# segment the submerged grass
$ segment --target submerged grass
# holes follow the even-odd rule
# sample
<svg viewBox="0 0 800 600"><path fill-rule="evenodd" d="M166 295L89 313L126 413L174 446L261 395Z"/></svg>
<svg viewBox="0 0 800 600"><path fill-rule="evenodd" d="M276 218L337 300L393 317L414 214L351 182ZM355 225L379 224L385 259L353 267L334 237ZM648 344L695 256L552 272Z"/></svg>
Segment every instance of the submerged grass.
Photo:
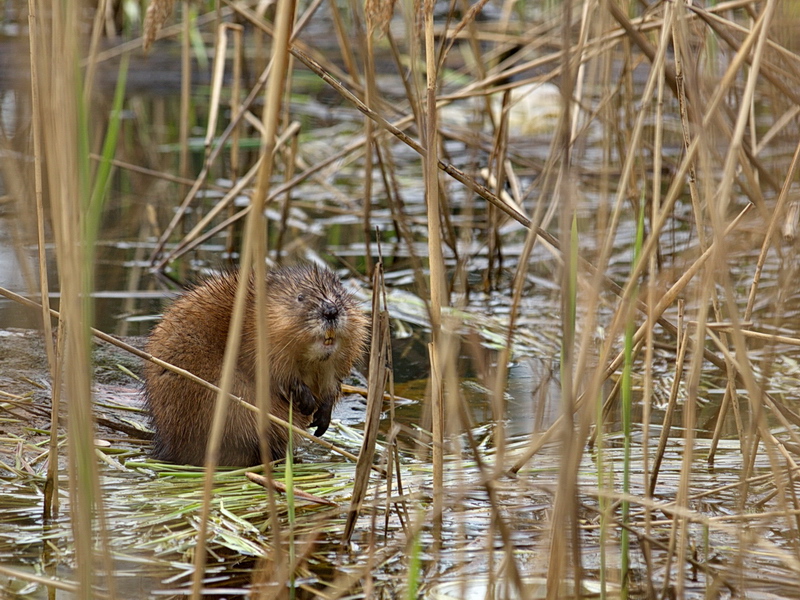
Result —
<svg viewBox="0 0 800 600"><path fill-rule="evenodd" d="M43 587L105 597L131 597L122 576L145 564L150 578L136 597L167 593L250 593L255 597L388 597L454 593L507 597L699 598L794 593L800 585L800 513L796 457L800 445L795 182L800 153L800 62L787 2L738 0L717 5L563 2L550 6L453 5L442 15L434 4L300 5L281 0L274 21L261 2L226 1L214 6L153 0L145 35L153 57L172 62L165 37L181 34L181 93L177 128L169 107L143 101L123 85L136 71L132 42L99 52L100 30L114 29L99 6L85 14L83 3L29 1L27 60L32 76L17 92L32 99L31 128L2 129L3 180L21 224L39 232L40 297L48 296L48 262L58 275L59 324L48 386L36 387L12 374L1 373L4 436L0 440L0 554L5 591L31 596ZM128 224L150 268L182 281L195 265L218 266L211 243L259 274L268 260L322 259L372 286L375 338L370 352L368 432L340 423L328 435L359 467L320 448L300 452L306 461L265 467L266 491L239 472L214 470L229 377L220 383L220 416L207 471L151 462L139 445L100 450L90 408L89 349L95 257ZM423 408L409 418L389 399L390 419L381 418L379 401L400 371L391 349L423 357L411 378L428 385L414 398ZM518 393L517 370L534 359L557 366L558 382L536 381ZM120 54L114 97L106 107L98 90L103 63ZM215 55L202 89L190 64L191 52ZM388 343L388 330L424 338L419 350ZM67 396L68 420L57 426L61 389ZM305 83L307 104L283 101ZM299 491L335 501L338 507L319 507ZM84 24L93 31L88 49L76 36ZM34 421L52 405L54 425ZM262 390L269 387L268 364L261 365ZM201 125L202 140L191 140L193 124ZM367 300L370 285L353 283ZM33 305L3 289L4 297Z"/></svg>

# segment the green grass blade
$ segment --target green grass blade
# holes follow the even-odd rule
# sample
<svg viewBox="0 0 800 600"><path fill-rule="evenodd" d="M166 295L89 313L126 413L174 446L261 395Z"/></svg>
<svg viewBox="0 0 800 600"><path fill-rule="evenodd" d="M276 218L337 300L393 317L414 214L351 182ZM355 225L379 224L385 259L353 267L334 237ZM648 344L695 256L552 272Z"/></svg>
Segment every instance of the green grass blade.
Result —
<svg viewBox="0 0 800 600"><path fill-rule="evenodd" d="M112 169L112 160L115 154L121 125L129 61L129 54L124 54L121 61L108 128L104 141L99 164L94 180L87 210L85 227L88 240L94 242L99 229L102 213L110 182Z"/></svg>

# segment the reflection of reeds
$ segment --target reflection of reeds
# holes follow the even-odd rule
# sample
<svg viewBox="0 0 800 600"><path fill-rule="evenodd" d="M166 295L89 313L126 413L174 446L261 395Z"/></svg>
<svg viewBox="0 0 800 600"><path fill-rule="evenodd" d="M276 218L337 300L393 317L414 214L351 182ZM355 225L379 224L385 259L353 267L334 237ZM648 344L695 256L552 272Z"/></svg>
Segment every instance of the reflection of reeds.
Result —
<svg viewBox="0 0 800 600"><path fill-rule="evenodd" d="M666 3L637 18L613 1L606 10L564 3L523 32L510 13L491 23L477 21L477 5L434 19L433 6L367 2L363 31L354 13L331 6L338 47L333 58L302 35L302 28L323 8L313 1L294 26L292 2L280 2L275 26L244 3L227 3L197 20L199 28L235 13L239 25L217 22L201 169L190 169L190 3L181 3L183 28L163 28L174 2L152 2L144 40L183 33L183 58L178 170L162 177L187 184L151 258L157 270L179 263L208 238L246 218L242 267L261 273L269 249L264 208L282 202L270 252L290 254L305 243L291 237L288 213L306 185L336 161L350 160L363 167L363 193L340 210L359 215L364 257L348 265L377 281L385 265L377 260L376 209L389 208L386 236L411 255L407 262L432 327L425 433L392 427L377 470L371 464L386 363L370 363L370 422L346 531L370 542L357 571L339 570L326 591L331 598L382 585L374 576L389 557L408 562L413 586L432 584L431 566L470 546L483 549L489 577L523 589L528 575L548 577L550 598L558 595L558 582L588 577L650 597L688 594L693 568L704 572L709 596L721 586L746 588L750 543L773 555L787 581L800 582L796 560L786 553L800 543L793 446L800 447L795 394L770 395L770 377L797 336L783 304L794 295L794 249L777 237L787 222L799 157L797 110L800 67L785 38L774 36L776 3L740 2L712 9ZM81 590L95 583L93 540L98 536L108 557L93 444L88 347L93 246L112 172L127 162L112 159L114 137L87 120L96 63L115 51L97 52L98 18L93 29L84 84L79 77L78 2L33 2L30 55L35 107L31 133L35 173L5 173L15 194L35 194L40 252L41 295L46 299L45 224L51 222L61 295L60 348L48 347L53 375L53 419L58 415L59 374L63 374L68 411L70 506ZM507 373L530 312L531 273L543 274L532 260L541 245L552 253L559 326L561 377L561 413L548 428L521 443L508 436ZM285 86L288 61L307 70L365 116L352 140L331 140L328 158L306 165L298 124L286 116ZM466 339L491 407L491 452L477 436L461 378L463 313L479 279L482 290L507 296L509 312L495 365ZM336 537L341 530L282 528L280 505L269 486L269 544L253 581L288 580L306 571L320 532ZM749 528L738 532L703 513L702 498L720 490L698 488L698 457L715 458L726 427L740 440L738 497L724 509ZM551 151L540 161L514 133L510 87L557 82L564 97L544 135ZM508 506L531 502L532 471L556 444L559 473L547 482L551 510L532 543L543 562L527 561L516 552L518 521ZM200 596L213 517L212 477L208 472L199 517L193 594ZM413 166L424 185L425 223L413 219L406 207L399 155L410 148L420 156ZM695 556L699 522L713 534L738 536L739 547L727 552L734 570ZM243 53L253 29L273 40L272 60L244 90ZM489 518L478 539L448 517L470 513L459 503L479 493ZM426 464L423 483L408 493L400 448L406 440L417 445ZM449 122L446 106L471 99L483 130ZM710 380L725 390L710 426L698 421ZM767 485L755 470L759 459L773 471L765 503L753 507L753 486ZM393 64L401 93L388 100L377 65ZM667 343L674 379L665 387L654 366ZM625 451L622 457L607 436L622 408ZM56 498L57 429L53 427L48 498ZM239 152L239 142L253 130L264 140L258 153ZM370 469L388 476L390 484L370 499ZM633 242L619 242L633 230L643 234L636 261L627 262ZM201 191L214 188L225 194L214 207L201 206ZM219 399L227 401L235 352L231 352ZM684 218L690 231L685 248L673 247ZM445 150L451 138L468 148L453 159ZM90 163L90 142L103 137L109 141ZM376 338L370 358L383 361L386 342ZM221 429L218 425L208 456L213 468ZM582 552L600 544L599 568ZM663 411L651 404L660 384L666 400ZM593 464L596 471L590 489L580 472ZM249 192L251 205L237 211L233 201ZM393 516L402 524L392 536L382 534ZM785 540L771 541L766 528L780 527ZM385 333L387 315L379 313L373 327ZM404 30L389 23L392 10L398 10ZM261 96L266 112L260 119L253 114ZM765 288L765 267L779 271ZM596 510L601 534L592 539ZM258 369L268 389L268 365ZM474 478L453 484L455 472ZM633 581L626 570L642 563ZM45 339L53 340L45 312ZM204 209L193 222L190 209Z"/></svg>

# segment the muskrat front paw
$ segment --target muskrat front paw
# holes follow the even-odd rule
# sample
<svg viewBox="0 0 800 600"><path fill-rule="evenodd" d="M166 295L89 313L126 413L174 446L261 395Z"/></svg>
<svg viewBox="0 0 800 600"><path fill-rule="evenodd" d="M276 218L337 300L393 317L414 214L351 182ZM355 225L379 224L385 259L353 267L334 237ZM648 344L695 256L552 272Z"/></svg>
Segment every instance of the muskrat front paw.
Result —
<svg viewBox="0 0 800 600"><path fill-rule="evenodd" d="M312 427L316 427L314 435L318 437L322 436L327 430L330 424L332 411L335 401L335 397L331 397L322 400L318 406L313 419L309 426Z"/></svg>
<svg viewBox="0 0 800 600"><path fill-rule="evenodd" d="M288 402L292 404L299 411L304 415L312 415L319 404L308 386L298 380L285 386L281 386L280 391L280 395Z"/></svg>

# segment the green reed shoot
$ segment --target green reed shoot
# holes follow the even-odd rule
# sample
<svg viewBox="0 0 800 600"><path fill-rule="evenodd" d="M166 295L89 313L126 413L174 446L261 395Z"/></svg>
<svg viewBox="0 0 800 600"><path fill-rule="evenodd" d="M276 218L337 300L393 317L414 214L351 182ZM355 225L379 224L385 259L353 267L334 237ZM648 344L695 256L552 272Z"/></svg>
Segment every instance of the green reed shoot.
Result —
<svg viewBox="0 0 800 600"><path fill-rule="evenodd" d="M100 156L100 161L95 174L91 192L86 209L86 233L87 249L93 253L111 180L112 166L112 161L115 156L121 124L130 55L124 54L121 61L108 126ZM83 145L88 148L88 129L83 128Z"/></svg>
<svg viewBox="0 0 800 600"><path fill-rule="evenodd" d="M415 600L418 596L417 592L419 584L421 569L421 547L420 534L418 531L414 536L409 554L409 558L406 600Z"/></svg>

